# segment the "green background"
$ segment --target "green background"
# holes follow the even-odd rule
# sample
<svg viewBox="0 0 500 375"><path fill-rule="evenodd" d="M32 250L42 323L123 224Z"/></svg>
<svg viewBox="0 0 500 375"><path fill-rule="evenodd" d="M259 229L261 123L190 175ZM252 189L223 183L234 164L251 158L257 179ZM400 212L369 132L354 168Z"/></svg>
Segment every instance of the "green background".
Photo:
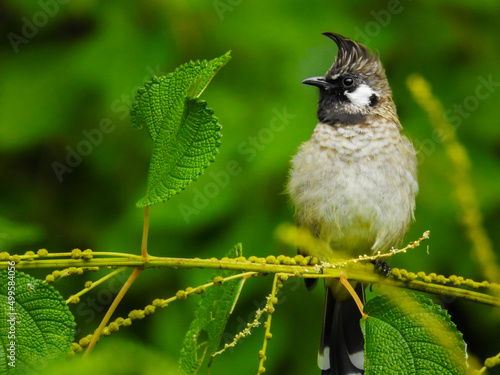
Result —
<svg viewBox="0 0 500 375"><path fill-rule="evenodd" d="M423 74L457 125L458 137L466 147L472 160L472 180L480 200L485 226L495 245L500 242L500 128L497 114L500 95L497 84L485 100L474 99L482 77L500 83L500 35L498 31L500 8L498 1L315 1L251 1L247 0L122 2L72 1L65 4L11 0L0 4L0 168L2 192L0 196L0 249L18 253L45 248L52 252L91 248L97 251L139 252L143 214L134 204L144 194L152 143L146 131L132 130L128 108L138 87L153 74L164 75L188 60L211 59L231 50L233 58L219 73L202 96L215 111L223 127L223 141L216 161L197 182L165 204L152 206L149 248L152 255L183 257L223 256L236 242L243 242L244 255L294 254L295 250L280 243L273 234L281 222L293 222L293 210L283 192L290 158L302 142L308 139L315 125L317 90L300 84L303 78L325 74L336 53L336 46L320 32L333 31L355 39L380 52L405 131L419 152L420 193L417 199L416 219L406 239L415 240L426 230L431 230L431 238L422 247L392 259L392 265L418 271L454 274L479 280L483 278L458 219L459 208L453 198L450 180L451 165L440 142L433 140L433 130L423 110L413 101L404 82L411 73ZM309 294L299 281L289 281L276 311L266 366L271 374L317 373L316 358L322 315L322 286ZM131 339L175 363L196 302L195 298L173 305L103 341ZM433 296L436 303L445 302L473 354L482 359L499 353L499 315L492 308ZM170 298L178 289L200 284L212 273L195 270L151 270L141 274L117 314L124 315L151 302L155 298ZM212 374L255 374L263 335L262 327L234 349L215 361ZM271 290L271 276L249 280L227 329L231 336L240 331ZM73 308L82 335L93 331L117 287L108 286ZM59 180L53 168L53 162L65 164L71 149L85 152ZM78 290L88 278L97 279L95 274L55 284L65 297ZM102 122L109 124L100 141L90 147L84 132L95 134ZM294 117L285 122L276 115L284 111ZM14 47L12 33L25 38ZM457 115L457 105L469 107Z"/></svg>

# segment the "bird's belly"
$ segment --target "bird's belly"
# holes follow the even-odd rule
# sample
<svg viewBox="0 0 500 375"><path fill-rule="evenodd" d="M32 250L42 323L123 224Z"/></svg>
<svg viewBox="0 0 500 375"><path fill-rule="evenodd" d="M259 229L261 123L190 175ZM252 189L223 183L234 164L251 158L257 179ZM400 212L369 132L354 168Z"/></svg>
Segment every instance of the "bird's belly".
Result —
<svg viewBox="0 0 500 375"><path fill-rule="evenodd" d="M413 181L411 176L397 160L398 155L374 155L368 156L356 154L344 155L323 147L305 144L292 161L292 168L288 189L296 208L297 221L299 226L310 229L313 234L330 245L331 253L325 254L312 254L323 260L335 252L339 252L338 256L344 254L350 257L389 250L393 246L397 246L403 239L412 218L414 205Z"/></svg>

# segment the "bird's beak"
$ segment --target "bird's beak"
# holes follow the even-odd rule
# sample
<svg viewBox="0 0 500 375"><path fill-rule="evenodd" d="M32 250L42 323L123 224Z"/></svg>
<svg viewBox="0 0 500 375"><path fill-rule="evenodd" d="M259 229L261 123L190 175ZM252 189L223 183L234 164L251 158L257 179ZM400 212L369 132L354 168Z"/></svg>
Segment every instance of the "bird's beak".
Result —
<svg viewBox="0 0 500 375"><path fill-rule="evenodd" d="M310 85L322 88L327 88L331 85L327 82L326 82L324 77L312 77L310 78L305 79L301 82L304 84Z"/></svg>

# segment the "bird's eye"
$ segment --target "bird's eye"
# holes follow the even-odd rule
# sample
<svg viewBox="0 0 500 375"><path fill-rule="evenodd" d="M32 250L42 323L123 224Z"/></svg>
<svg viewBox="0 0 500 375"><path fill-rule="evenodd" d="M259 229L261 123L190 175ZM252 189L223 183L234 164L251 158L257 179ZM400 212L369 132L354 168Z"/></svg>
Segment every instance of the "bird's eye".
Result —
<svg viewBox="0 0 500 375"><path fill-rule="evenodd" d="M349 87L349 86L353 85L354 81L352 78L348 77L346 78L344 78L342 82L345 87Z"/></svg>

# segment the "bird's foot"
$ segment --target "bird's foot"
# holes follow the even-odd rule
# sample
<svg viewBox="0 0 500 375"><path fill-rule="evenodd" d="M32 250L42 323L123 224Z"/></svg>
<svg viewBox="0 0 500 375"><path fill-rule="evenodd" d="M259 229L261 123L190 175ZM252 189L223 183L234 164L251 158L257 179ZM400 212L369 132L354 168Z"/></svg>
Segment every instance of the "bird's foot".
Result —
<svg viewBox="0 0 500 375"><path fill-rule="evenodd" d="M390 273L391 269L391 268L386 262L379 260L377 260L373 262L374 265L376 270L379 269L384 276L388 277Z"/></svg>

